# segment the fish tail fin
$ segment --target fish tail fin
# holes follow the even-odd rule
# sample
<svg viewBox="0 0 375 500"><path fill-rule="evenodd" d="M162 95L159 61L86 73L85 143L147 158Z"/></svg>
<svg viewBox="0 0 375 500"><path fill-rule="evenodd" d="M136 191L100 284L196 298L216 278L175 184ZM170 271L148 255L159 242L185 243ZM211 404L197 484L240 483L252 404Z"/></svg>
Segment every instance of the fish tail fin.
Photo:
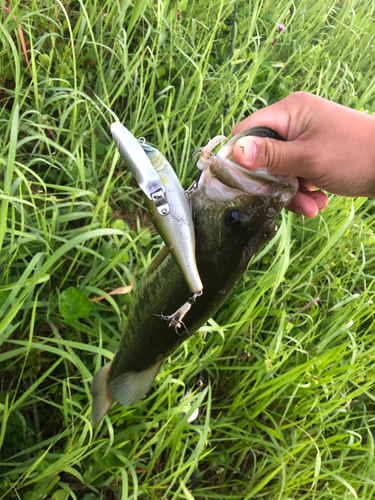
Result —
<svg viewBox="0 0 375 500"><path fill-rule="evenodd" d="M108 386L111 396L119 403L124 406L128 406L136 403L144 397L151 387L157 374L158 373L163 362L163 359L148 368L139 372L133 371L127 372L119 376L110 382L109 382Z"/></svg>
<svg viewBox="0 0 375 500"><path fill-rule="evenodd" d="M111 362L104 366L95 374L93 378L90 392L92 396L92 425L94 429L97 426L113 404L115 400L110 393L108 389L108 375L111 364Z"/></svg>

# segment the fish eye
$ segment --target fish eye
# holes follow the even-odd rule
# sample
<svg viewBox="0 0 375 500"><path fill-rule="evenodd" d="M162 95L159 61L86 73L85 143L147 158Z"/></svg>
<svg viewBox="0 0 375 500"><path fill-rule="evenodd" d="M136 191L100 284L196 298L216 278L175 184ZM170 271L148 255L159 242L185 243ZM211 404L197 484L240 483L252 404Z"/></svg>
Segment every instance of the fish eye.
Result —
<svg viewBox="0 0 375 500"><path fill-rule="evenodd" d="M242 223L243 222L244 214L240 211L236 209L234 209L227 213L225 217L225 223L226 227L231 228L235 228L239 227Z"/></svg>

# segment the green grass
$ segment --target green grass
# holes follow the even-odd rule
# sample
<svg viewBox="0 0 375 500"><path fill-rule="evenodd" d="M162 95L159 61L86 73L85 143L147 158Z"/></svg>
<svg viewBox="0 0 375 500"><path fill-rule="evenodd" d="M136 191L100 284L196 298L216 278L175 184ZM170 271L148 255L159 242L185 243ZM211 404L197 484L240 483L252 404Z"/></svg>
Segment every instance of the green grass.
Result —
<svg viewBox="0 0 375 500"><path fill-rule="evenodd" d="M134 272L138 281L161 243L144 211L139 193L115 151L108 127L117 118L137 136L144 136L167 156L187 188L197 171L187 162L191 153L216 134L229 134L232 126L249 113L301 89L369 113L375 113L374 53L375 49L374 1L366 0L239 1L231 70L228 59L234 0L208 0L204 2L172 1L12 2L10 15L3 9L0 27L1 48L0 67L0 374L0 498L30 500L194 499L325 500L372 499L375 495L375 358L373 300L375 289L375 208L373 200L331 198L329 207L313 221L283 212L277 236L257 258L220 312L165 362L147 398L128 409L115 405L98 429L91 430L89 389L92 375L112 356L125 325L131 295L110 297L96 305L93 313L68 325L59 312L59 295L71 286L80 287L90 298L131 283ZM191 396L191 407L180 401L184 389L196 387L197 374L204 368L204 390ZM16 24L21 22L31 68L29 73ZM192 426L186 421L197 405L203 408L198 426ZM197 488L189 494L189 476L197 468ZM227 117L223 115L225 93L229 95ZM282 34L275 33L279 21L287 27ZM317 297L312 307L298 312Z"/></svg>

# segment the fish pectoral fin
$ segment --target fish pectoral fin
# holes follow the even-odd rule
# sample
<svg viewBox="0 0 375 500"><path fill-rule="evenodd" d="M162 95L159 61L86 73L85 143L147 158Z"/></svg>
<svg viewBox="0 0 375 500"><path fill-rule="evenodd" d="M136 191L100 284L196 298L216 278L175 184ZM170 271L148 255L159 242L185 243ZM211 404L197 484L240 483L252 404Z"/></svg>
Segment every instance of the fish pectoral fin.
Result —
<svg viewBox="0 0 375 500"><path fill-rule="evenodd" d="M92 396L92 425L94 429L99 423L111 407L115 400L109 392L107 387L108 375L111 364L111 362L103 367L94 375L90 391Z"/></svg>
<svg viewBox="0 0 375 500"><path fill-rule="evenodd" d="M109 391L112 397L119 403L124 406L128 406L136 403L144 397L151 387L157 374L158 373L163 362L163 359L143 371L137 372L135 371L127 372L119 376L108 384Z"/></svg>

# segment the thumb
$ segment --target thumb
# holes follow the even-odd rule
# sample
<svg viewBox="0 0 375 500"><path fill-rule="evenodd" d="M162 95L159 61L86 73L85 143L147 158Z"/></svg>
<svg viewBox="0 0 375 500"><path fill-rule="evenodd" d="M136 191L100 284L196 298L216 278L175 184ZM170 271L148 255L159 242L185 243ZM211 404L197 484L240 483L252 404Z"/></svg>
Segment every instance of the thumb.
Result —
<svg viewBox="0 0 375 500"><path fill-rule="evenodd" d="M246 136L238 139L234 146L233 152L236 162L240 165L250 170L255 170L262 167L266 167L271 175L295 175L304 176L301 172L301 167L304 162L301 153L301 144L297 141L282 141L268 138L253 136Z"/></svg>

